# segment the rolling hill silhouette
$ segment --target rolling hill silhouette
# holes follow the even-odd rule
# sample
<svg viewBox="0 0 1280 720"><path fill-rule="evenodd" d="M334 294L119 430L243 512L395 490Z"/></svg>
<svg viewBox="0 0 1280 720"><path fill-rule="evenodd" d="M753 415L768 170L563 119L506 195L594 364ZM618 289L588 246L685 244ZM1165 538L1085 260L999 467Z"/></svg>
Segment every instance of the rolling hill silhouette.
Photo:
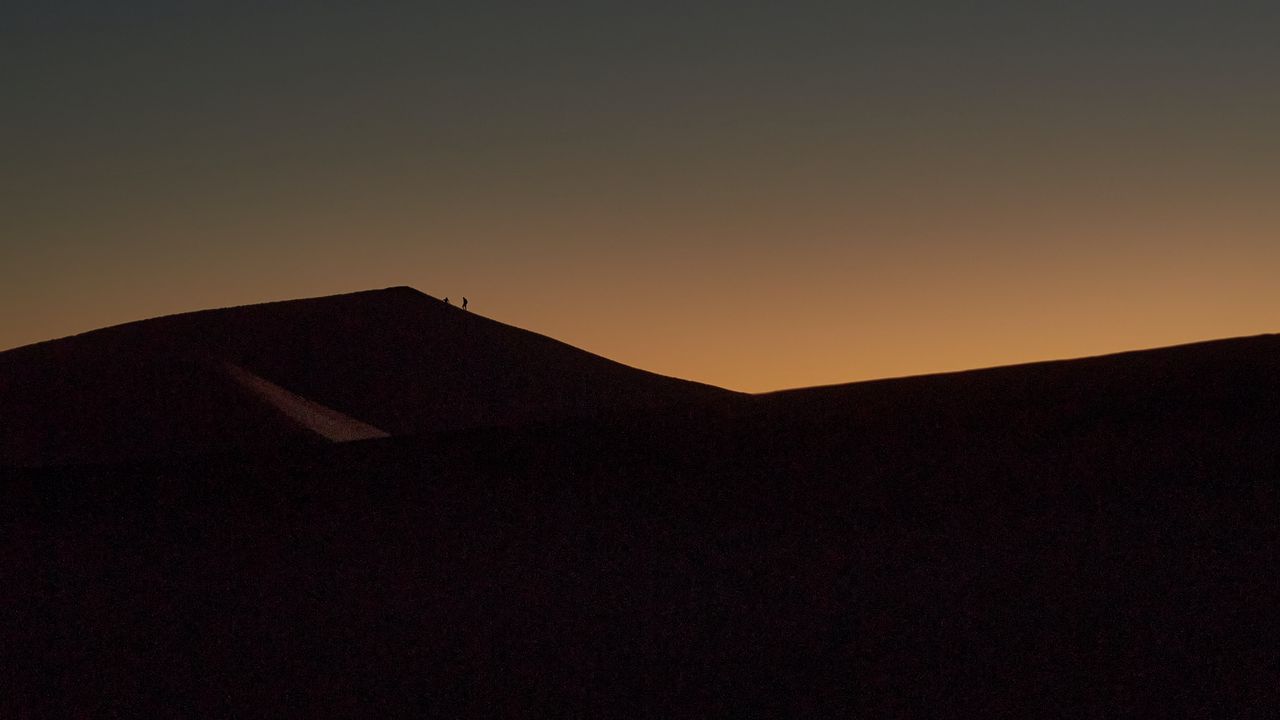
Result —
<svg viewBox="0 0 1280 720"><path fill-rule="evenodd" d="M649 409L736 395L720 389L637 370L538 335L465 312L412 289L401 287L355 294L191 313L132 323L0 353L0 416L10 420L0 427L0 464L35 465L121 461L277 446L281 444L498 425L515 425ZM320 432L302 415L275 404L288 394L326 416L359 430Z"/></svg>
<svg viewBox="0 0 1280 720"><path fill-rule="evenodd" d="M318 415L337 433L387 431L394 436L354 443L280 442L209 455L2 471L3 665L12 689L0 695L3 716L158 715L177 708L202 716L823 717L1262 716L1277 705L1280 658L1273 619L1280 583L1280 336L1260 336L1092 358L744 396L651 376L399 291L252 308L178 321L238 339L199 347L244 371L232 393L288 438ZM601 382L542 414L508 404L415 410L376 382L417 377L416 348L385 376L360 364L370 346L426 348L428 331L399 342L391 307L422 315L411 327L485 333L467 353L513 341L503 358L525 358L530 346L570 364L573 383ZM298 347L278 356L254 344L278 336L324 338L336 325L363 341L316 370ZM534 401L558 380L505 380ZM474 419L471 427L412 432L458 415ZM391 410L349 391L346 373ZM657 403L638 395L649 386L665 391ZM603 413L601 397L628 407Z"/></svg>

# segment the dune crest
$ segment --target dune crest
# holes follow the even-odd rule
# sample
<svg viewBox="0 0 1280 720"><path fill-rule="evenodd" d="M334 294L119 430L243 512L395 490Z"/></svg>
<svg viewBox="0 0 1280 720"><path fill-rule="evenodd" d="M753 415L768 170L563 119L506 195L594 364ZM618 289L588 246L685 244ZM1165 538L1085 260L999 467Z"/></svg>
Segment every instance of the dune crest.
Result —
<svg viewBox="0 0 1280 720"><path fill-rule="evenodd" d="M333 442L343 442L390 437L389 433L321 404L312 401L271 382L233 363L225 363L224 367L232 379L262 399L283 414L313 432Z"/></svg>

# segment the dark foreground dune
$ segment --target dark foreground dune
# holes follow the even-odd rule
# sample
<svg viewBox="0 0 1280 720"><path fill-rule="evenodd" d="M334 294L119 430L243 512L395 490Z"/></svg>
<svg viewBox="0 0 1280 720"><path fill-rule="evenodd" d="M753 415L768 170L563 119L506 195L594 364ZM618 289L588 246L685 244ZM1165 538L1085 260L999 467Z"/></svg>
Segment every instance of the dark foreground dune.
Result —
<svg viewBox="0 0 1280 720"><path fill-rule="evenodd" d="M1280 660L1273 618L1280 598L1280 337L1264 336L1097 358L696 402L656 409L337 444L293 445L132 463L6 471L0 489L4 679L0 715L7 717L281 717L1244 717L1269 715L1276 705Z"/></svg>
<svg viewBox="0 0 1280 720"><path fill-rule="evenodd" d="M737 396L718 388L656 375L608 360L541 335L498 323L403 286L386 290L190 313L132 323L0 353L0 465L42 466L143 460L219 451L269 449L324 440L270 406L236 377L242 370L334 412L396 436L449 429L515 425L631 411Z"/></svg>

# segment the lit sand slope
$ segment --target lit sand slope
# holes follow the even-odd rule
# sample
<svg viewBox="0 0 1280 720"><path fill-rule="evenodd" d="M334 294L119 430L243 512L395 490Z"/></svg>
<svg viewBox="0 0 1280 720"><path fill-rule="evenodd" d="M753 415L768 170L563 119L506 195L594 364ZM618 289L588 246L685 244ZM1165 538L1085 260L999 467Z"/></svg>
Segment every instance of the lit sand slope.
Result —
<svg viewBox="0 0 1280 720"><path fill-rule="evenodd" d="M233 379L260 397L283 414L319 435L333 442L342 442L389 437L388 433L378 428L353 418L326 406L311 401L231 363L226 363L226 369Z"/></svg>

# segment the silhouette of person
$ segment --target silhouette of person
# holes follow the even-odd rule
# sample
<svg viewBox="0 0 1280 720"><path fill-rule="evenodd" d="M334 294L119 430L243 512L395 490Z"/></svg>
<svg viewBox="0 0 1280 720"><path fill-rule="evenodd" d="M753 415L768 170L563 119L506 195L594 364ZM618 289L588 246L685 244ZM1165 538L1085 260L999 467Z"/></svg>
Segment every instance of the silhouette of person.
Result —
<svg viewBox="0 0 1280 720"><path fill-rule="evenodd" d="M466 310L468 306L468 299L464 296L462 300L462 307L465 311Z"/></svg>
<svg viewBox="0 0 1280 720"><path fill-rule="evenodd" d="M450 304L450 301L448 297L447 296L443 298L443 302L446 304Z"/></svg>

